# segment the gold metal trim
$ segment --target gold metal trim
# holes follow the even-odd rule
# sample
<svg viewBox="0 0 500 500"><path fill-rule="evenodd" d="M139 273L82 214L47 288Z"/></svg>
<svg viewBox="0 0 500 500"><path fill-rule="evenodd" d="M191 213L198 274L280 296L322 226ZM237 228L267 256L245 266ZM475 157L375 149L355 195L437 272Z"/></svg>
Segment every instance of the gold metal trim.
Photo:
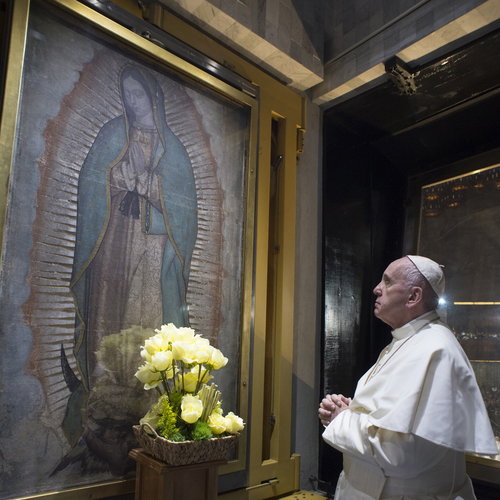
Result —
<svg viewBox="0 0 500 500"><path fill-rule="evenodd" d="M148 57L152 58L176 70L192 80L196 80L219 92L225 96L229 97L240 103L251 106L256 100L244 92L238 90L215 77L209 74L138 34L131 31L90 8L82 4L77 0L46 0L67 11L84 19L98 28L102 31L118 39L125 44L141 52Z"/></svg>
<svg viewBox="0 0 500 500"><path fill-rule="evenodd" d="M432 183L425 185L421 186L421 190L432 187L437 186L444 183L453 181L453 180L465 178L470 176L475 175L500 166L500 162L499 164L491 165L490 166L475 170L459 175Z"/></svg>
<svg viewBox="0 0 500 500"><path fill-rule="evenodd" d="M27 32L28 20L29 0L19 0L13 3L12 21L9 45L10 47L7 62L7 68L0 126L0 268L2 264L4 223L6 218L10 174L13 157L13 151L20 98L20 91L24 62L25 47Z"/></svg>
<svg viewBox="0 0 500 500"><path fill-rule="evenodd" d="M470 477L490 483L500 485L500 476L499 472L500 466L500 460L471 454L466 454L466 470Z"/></svg>
<svg viewBox="0 0 500 500"><path fill-rule="evenodd" d="M481 306L496 305L500 305L500 302L488 302L474 301L472 302L453 302L453 305L462 306L475 306L479 305Z"/></svg>
<svg viewBox="0 0 500 500"><path fill-rule="evenodd" d="M37 499L50 500L77 500L100 499L108 497L133 493L135 489L135 480L124 480L122 481L117 481L73 488L61 491L50 492L21 497L20 497L15 500L33 500Z"/></svg>

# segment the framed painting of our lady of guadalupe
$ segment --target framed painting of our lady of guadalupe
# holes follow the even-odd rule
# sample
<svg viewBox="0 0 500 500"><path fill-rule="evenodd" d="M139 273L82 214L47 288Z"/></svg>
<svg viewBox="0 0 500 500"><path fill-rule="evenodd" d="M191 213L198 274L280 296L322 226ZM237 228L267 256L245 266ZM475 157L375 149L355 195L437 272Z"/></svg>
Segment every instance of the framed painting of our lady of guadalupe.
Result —
<svg viewBox="0 0 500 500"><path fill-rule="evenodd" d="M66 489L131 477L134 467L127 454L134 444L132 428L148 409L152 399L133 375L140 362L140 344L164 323L191 327L220 348L229 359L224 379L216 380L225 396L224 407L239 411L240 355L245 336L243 296L250 280L244 258L252 252L246 242L252 233L253 185L249 156L253 142L254 103L251 97L211 78L199 76L202 72L138 36L136 41L109 28L109 21L77 2L18 2L13 29L25 29L26 42L16 87L8 79L5 103L16 111L11 118L4 114L3 131L13 129L11 140L2 138L9 185L6 193L0 290L2 312L0 323L2 375L0 448L2 456L0 498Z"/></svg>

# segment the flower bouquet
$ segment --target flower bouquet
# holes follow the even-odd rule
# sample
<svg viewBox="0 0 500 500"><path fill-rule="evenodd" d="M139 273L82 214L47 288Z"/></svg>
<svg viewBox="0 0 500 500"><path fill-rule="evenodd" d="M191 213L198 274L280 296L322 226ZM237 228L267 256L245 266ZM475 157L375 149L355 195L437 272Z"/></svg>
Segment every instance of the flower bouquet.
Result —
<svg viewBox="0 0 500 500"><path fill-rule="evenodd" d="M216 385L207 383L213 378L210 371L220 369L226 365L228 360L220 350L210 345L209 341L189 328L184 327L178 328L171 323L156 330L154 335L147 339L141 349L141 356L144 362L134 375L144 384L144 390L158 390L158 398L147 413L133 429L139 444L155 457L171 465L179 465L225 459L228 453L235 444L239 433L244 427L243 419L231 412L224 416L222 408L221 394Z"/></svg>

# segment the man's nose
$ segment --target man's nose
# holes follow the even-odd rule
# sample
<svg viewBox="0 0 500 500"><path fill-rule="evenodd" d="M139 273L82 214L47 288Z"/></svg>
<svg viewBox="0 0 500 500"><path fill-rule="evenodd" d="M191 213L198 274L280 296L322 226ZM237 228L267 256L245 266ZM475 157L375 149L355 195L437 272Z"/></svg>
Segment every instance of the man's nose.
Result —
<svg viewBox="0 0 500 500"><path fill-rule="evenodd" d="M381 294L380 284L381 283L377 284L373 290L373 294L377 296L380 296Z"/></svg>

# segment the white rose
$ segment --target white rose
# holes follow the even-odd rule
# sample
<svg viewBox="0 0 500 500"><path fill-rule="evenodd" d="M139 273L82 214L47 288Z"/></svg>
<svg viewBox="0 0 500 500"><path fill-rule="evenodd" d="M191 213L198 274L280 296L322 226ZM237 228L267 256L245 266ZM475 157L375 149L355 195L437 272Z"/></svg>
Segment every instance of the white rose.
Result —
<svg viewBox="0 0 500 500"><path fill-rule="evenodd" d="M226 431L232 434L234 434L240 431L244 428L244 423L242 418L236 415L233 412L229 412L226 416L225 418L226 422Z"/></svg>

